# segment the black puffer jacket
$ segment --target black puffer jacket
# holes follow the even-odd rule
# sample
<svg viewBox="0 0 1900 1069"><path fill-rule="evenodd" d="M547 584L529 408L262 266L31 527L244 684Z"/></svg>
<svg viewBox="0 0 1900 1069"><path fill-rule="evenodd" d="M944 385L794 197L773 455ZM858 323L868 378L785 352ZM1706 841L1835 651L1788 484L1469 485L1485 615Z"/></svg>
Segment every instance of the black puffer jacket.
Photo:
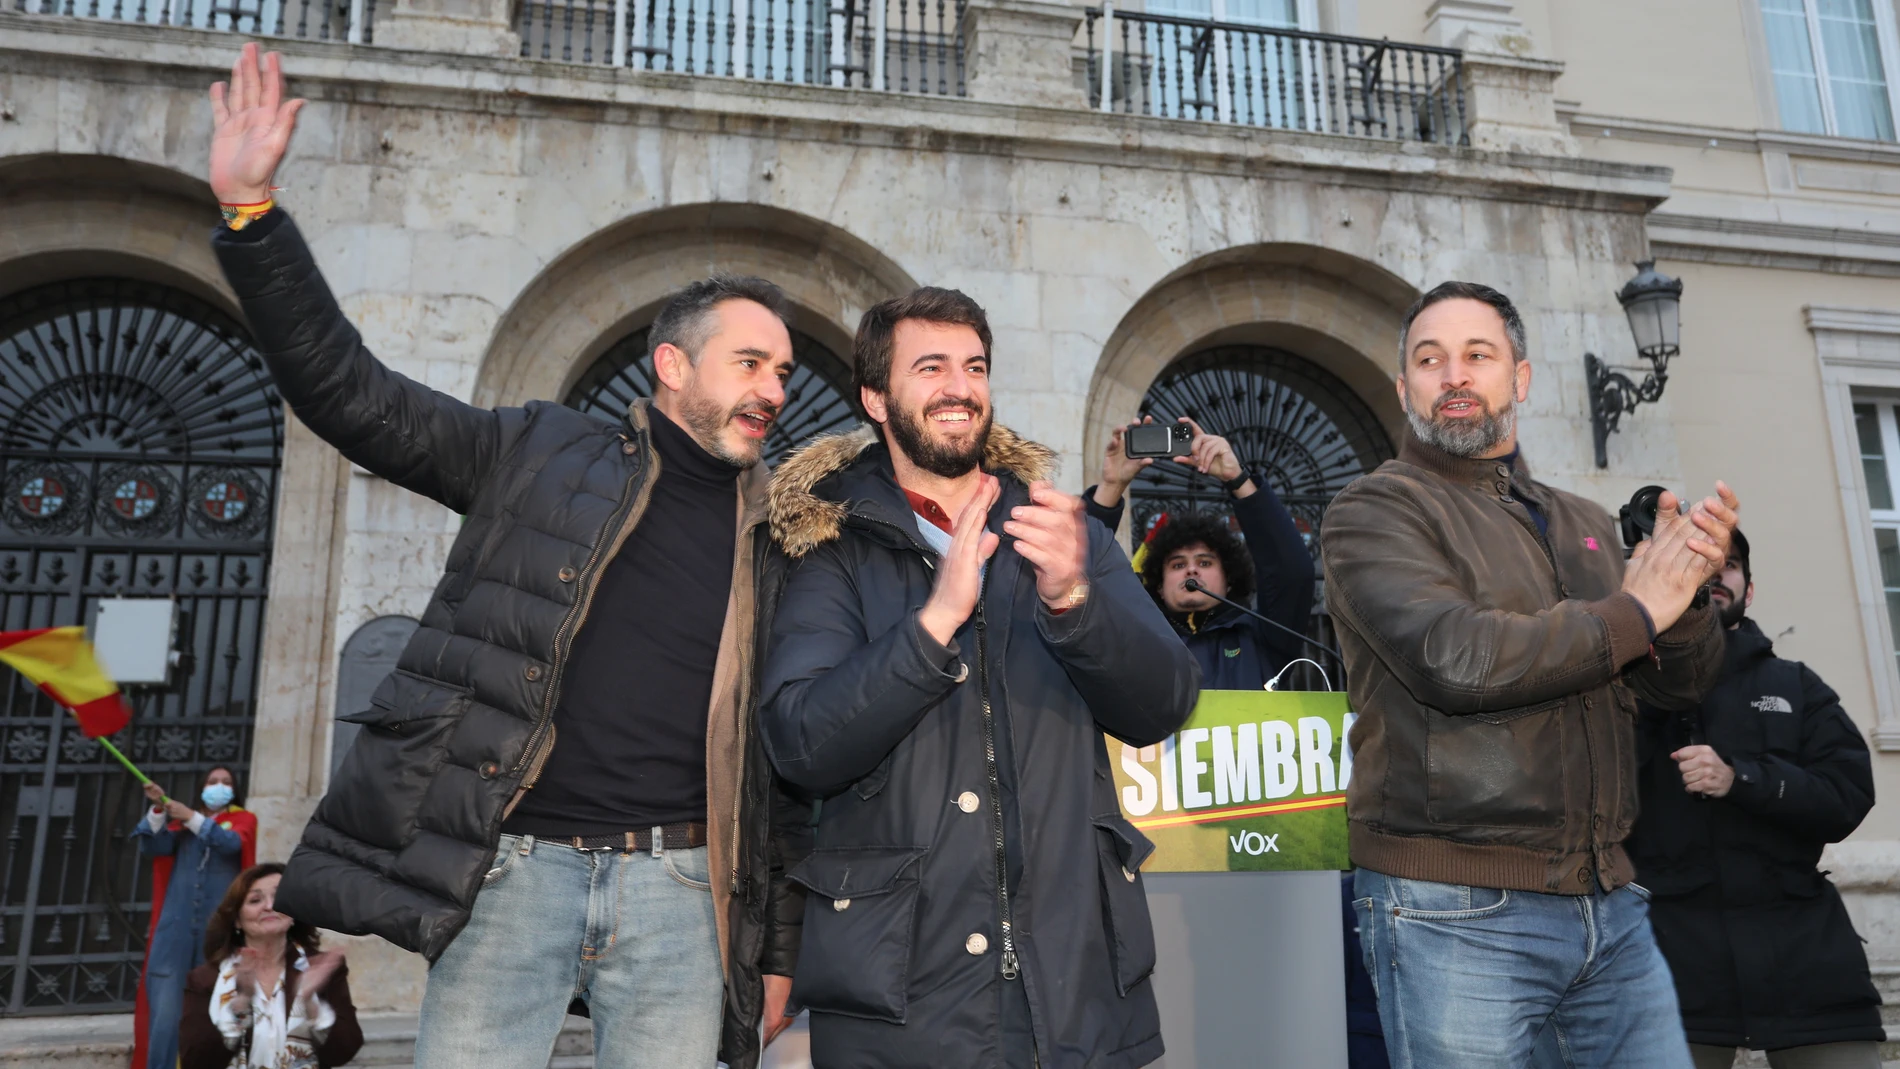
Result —
<svg viewBox="0 0 1900 1069"><path fill-rule="evenodd" d="M566 660L600 573L640 520L657 467L641 402L617 425L548 402L491 411L472 407L390 371L367 351L331 296L294 223L280 210L239 232L219 229L213 244L276 383L302 421L356 464L466 516L442 577L394 673L350 719L363 726L293 853L278 896L278 907L306 922L353 934L375 934L435 961L463 927L494 854L504 812L519 790L529 786L555 744L550 722ZM709 844L728 983L723 1058L735 1068L755 1064L763 971L789 974L795 962L801 894L781 869L802 854L809 810L777 790L751 724L756 691L755 638L768 616L777 580L765 567L764 472L756 467L740 479L741 518L733 582L734 611L722 640L707 739Z"/></svg>
<svg viewBox="0 0 1900 1069"><path fill-rule="evenodd" d="M1140 870L1153 845L1119 814L1103 733L1147 745L1178 729L1198 697L1197 670L1105 529L1091 523L1090 597L1077 609L1054 617L1040 604L1031 569L1006 537L988 564L981 606L948 650L928 651L915 619L932 588L937 555L925 546L883 446L866 430L820 440L780 467L771 493L774 532L793 564L767 658L761 715L768 752L784 778L825 797L814 849L792 875L810 889L794 1000L810 1008L813 1061L825 1069L999 1066L1003 970L1013 945L1033 1017L1036 1054L1044 1069L1133 1069L1163 1053L1150 978L1156 954ZM989 521L995 530L1050 463L1049 452L996 428L985 461L1004 486ZM1007 853L1010 881L1007 915L997 879Z"/></svg>
<svg viewBox="0 0 1900 1069"><path fill-rule="evenodd" d="M1774 657L1772 643L1747 619L1727 634L1726 658L1720 680L1695 713L1673 714L1645 708L1639 736L1641 814L1627 843L1640 883L1652 891L1651 924L1674 975L1688 1039L1695 1043L1763 1049L1885 1038L1864 949L1833 884L1816 867L1825 844L1843 839L1856 828L1875 802L1868 747L1833 691L1803 664ZM1732 765L1737 775L1729 793L1719 800L1689 796L1671 753L1693 743L1706 743Z"/></svg>

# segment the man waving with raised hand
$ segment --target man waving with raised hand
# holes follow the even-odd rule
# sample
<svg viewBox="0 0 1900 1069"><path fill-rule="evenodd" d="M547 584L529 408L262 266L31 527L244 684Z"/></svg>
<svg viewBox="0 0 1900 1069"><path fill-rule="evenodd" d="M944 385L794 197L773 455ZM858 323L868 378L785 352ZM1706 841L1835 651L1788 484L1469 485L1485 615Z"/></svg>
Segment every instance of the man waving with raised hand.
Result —
<svg viewBox="0 0 1900 1069"><path fill-rule="evenodd" d="M785 1026L801 894L782 871L802 853L810 809L779 791L750 726L756 693L754 639L769 619L763 448L794 364L784 294L767 280L714 275L672 294L649 329L656 393L613 422L545 402L485 411L430 389L377 362L337 306L293 220L273 203L271 183L304 102L285 99L279 59L246 44L228 82L214 87L210 179L226 219L212 243L278 387L300 420L359 466L465 516L442 577L394 672L350 719L363 725L290 859L276 902L299 920L354 934L378 934L431 960L414 1061L424 1069L545 1069L571 1003L593 1016L597 1067L753 1067L761 1044Z"/></svg>

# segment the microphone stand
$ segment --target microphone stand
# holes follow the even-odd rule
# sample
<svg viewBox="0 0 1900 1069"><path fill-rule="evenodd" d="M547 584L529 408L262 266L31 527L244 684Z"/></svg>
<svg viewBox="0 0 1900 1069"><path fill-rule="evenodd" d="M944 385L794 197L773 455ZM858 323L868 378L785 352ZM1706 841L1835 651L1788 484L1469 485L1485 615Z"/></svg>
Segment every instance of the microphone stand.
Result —
<svg viewBox="0 0 1900 1069"><path fill-rule="evenodd" d="M1343 672L1344 669L1343 656L1339 651L1307 636L1296 630L1279 623L1248 607L1209 590L1196 579L1188 577L1182 585L1187 591L1201 593L1223 604L1241 611L1331 656Z"/></svg>

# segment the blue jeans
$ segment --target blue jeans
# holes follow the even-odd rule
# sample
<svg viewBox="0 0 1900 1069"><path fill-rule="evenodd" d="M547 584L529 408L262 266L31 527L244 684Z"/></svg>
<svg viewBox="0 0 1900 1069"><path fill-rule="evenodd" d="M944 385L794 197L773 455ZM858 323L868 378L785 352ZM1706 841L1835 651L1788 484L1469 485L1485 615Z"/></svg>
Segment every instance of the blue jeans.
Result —
<svg viewBox="0 0 1900 1069"><path fill-rule="evenodd" d="M546 1069L571 999L583 998L593 1020L597 1069L648 1067L714 1069L723 1008L723 983L705 849L667 850L661 855L586 850L505 834L467 924L429 971L414 1060L415 1069Z"/></svg>
<svg viewBox="0 0 1900 1069"><path fill-rule="evenodd" d="M1692 1069L1669 970L1649 927L1646 892L1630 886L1605 895L1565 896L1481 888L1397 878L1360 868L1356 877L1354 906L1393 1069L1523 1069L1528 1066L1574 1069Z"/></svg>

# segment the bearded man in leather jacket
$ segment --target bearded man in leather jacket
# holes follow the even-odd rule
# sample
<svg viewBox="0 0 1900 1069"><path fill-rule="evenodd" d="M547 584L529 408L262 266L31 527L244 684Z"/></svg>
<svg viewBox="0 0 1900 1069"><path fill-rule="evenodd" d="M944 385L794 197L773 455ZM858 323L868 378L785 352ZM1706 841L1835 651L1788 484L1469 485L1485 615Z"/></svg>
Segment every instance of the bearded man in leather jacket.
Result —
<svg viewBox="0 0 1900 1069"><path fill-rule="evenodd" d="M1725 555L1737 503L1724 485L1687 515L1665 494L1654 537L1626 567L1610 519L1599 506L1535 481L1517 448L1516 407L1527 399L1532 376L1522 318L1506 296L1481 284L1445 283L1422 296L1405 317L1396 387L1411 428L1398 457L1350 485L1331 505L1322 527L1322 562L1357 719L1350 736L1356 765L1347 800L1364 956L1374 981L1391 1062L1396 1069L1520 1069L1552 1038L1575 1067L1689 1068L1668 971L1654 944L1623 842L1635 816L1634 725L1637 693L1666 709L1691 708L1713 682L1722 642L1713 613L1690 603Z"/></svg>
<svg viewBox="0 0 1900 1069"><path fill-rule="evenodd" d="M278 59L246 44L228 82L215 86L210 182L228 214L212 243L277 386L303 423L364 469L465 516L440 581L394 671L353 719L360 730L289 860L276 905L299 920L354 934L377 934L431 961L414 1059L420 1069L544 1069L571 1005L593 1016L597 1067L756 1065L762 1014L771 1036L784 1027L802 896L782 871L800 852L808 810L777 789L751 728L755 637L771 614L761 450L793 366L784 295L764 280L717 277L687 286L666 303L649 332L657 395L613 422L545 402L485 411L430 389L376 361L336 304L293 220L267 202L301 102L285 99Z"/></svg>
<svg viewBox="0 0 1900 1069"><path fill-rule="evenodd" d="M1650 920L1672 972L1696 1069L1729 1069L1739 1046L1764 1050L1775 1069L1879 1069L1885 1031L1865 952L1837 889L1817 867L1822 849L1852 833L1875 804L1869 746L1835 694L1807 665L1777 657L1772 643L1747 615L1755 594L1747 541L1738 529L1732 538L1729 559L1710 589L1728 641L1720 679L1697 709L1673 713L1645 707L1639 737L1642 812L1628 842L1639 880L1654 896Z"/></svg>

